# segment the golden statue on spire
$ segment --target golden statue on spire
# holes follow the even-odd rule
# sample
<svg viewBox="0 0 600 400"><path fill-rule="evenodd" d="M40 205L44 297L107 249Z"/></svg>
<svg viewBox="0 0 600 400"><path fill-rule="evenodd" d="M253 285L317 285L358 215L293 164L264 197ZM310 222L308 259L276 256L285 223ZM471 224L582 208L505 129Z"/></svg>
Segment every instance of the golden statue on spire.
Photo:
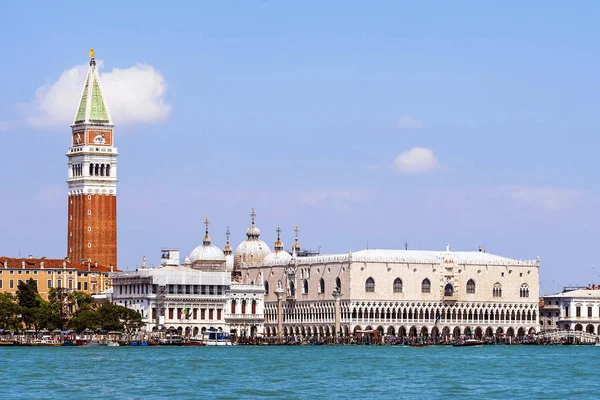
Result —
<svg viewBox="0 0 600 400"><path fill-rule="evenodd" d="M89 55L91 59L94 59L95 57L95 52L93 48L90 48L89 51Z"/></svg>

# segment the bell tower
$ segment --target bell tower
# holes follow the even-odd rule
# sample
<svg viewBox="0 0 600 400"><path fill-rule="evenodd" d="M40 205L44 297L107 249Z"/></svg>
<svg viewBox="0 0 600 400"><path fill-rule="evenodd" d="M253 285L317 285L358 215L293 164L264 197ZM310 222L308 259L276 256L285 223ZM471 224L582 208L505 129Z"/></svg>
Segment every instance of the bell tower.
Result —
<svg viewBox="0 0 600 400"><path fill-rule="evenodd" d="M117 270L117 210L116 206L117 184L117 150L114 146L113 123L105 101L96 64L94 50L90 49L89 67L79 105L72 126L72 141L67 153L68 161L68 234L67 255L72 262L97 264L104 267L112 266Z"/></svg>

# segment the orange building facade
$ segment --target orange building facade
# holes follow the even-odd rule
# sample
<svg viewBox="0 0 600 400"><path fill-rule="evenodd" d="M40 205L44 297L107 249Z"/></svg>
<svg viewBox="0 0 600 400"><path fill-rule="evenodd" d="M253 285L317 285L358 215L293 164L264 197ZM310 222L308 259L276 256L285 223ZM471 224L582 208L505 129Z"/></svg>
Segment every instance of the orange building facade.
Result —
<svg viewBox="0 0 600 400"><path fill-rule="evenodd" d="M89 263L87 265L71 262L67 259L29 258L18 258L0 257L0 292L16 295L19 281L27 281L31 278L36 282L39 294L47 301L50 288L60 288L83 291L92 294L97 294L111 287L111 281L108 276L112 269Z"/></svg>

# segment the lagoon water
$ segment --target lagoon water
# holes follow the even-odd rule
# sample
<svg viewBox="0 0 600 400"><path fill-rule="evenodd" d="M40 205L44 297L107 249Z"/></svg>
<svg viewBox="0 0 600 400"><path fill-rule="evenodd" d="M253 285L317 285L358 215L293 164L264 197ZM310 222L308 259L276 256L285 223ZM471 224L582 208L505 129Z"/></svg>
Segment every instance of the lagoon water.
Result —
<svg viewBox="0 0 600 400"><path fill-rule="evenodd" d="M415 348L396 346L305 346L293 347L265 346L255 347L236 346L232 347L51 347L47 348L15 347L0 348L0 393L3 398L90 399L166 399L228 398L345 399L390 398L443 399L566 399L583 398L596 399L600 397L598 370L600 363L600 347L586 346L487 346L467 348L437 347Z"/></svg>

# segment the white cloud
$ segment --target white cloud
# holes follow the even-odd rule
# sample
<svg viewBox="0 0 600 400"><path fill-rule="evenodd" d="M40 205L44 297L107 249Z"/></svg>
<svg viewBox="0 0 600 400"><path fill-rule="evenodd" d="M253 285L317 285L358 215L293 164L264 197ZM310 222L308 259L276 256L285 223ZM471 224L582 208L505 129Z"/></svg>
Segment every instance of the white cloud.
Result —
<svg viewBox="0 0 600 400"><path fill-rule="evenodd" d="M167 89L167 85L162 75L152 66L145 64L138 64L126 69L120 69L116 68L109 72L100 73L105 99L115 124L140 123L146 123L166 119L170 113L172 107L165 102L164 97ZM67 126L71 124L77 108L88 69L88 65L77 65L68 70L63 72L56 82L41 87L36 90L34 102L25 105L26 118L29 123L38 126L56 125ZM98 61L98 67L102 68L102 62Z"/></svg>
<svg viewBox="0 0 600 400"><path fill-rule="evenodd" d="M417 129L422 127L422 122L412 117L407 115L404 115L399 117L398 124L399 128L404 129Z"/></svg>
<svg viewBox="0 0 600 400"><path fill-rule="evenodd" d="M514 201L521 204L541 209L548 212L553 212L573 207L579 203L584 197L584 193L576 190L565 188L541 187L525 187L517 186L515 187L507 187L503 189L510 197Z"/></svg>
<svg viewBox="0 0 600 400"><path fill-rule="evenodd" d="M438 166L438 161L432 150L420 147L416 147L401 153L394 159L394 168L397 172L405 174L420 173L429 172L435 170Z"/></svg>

